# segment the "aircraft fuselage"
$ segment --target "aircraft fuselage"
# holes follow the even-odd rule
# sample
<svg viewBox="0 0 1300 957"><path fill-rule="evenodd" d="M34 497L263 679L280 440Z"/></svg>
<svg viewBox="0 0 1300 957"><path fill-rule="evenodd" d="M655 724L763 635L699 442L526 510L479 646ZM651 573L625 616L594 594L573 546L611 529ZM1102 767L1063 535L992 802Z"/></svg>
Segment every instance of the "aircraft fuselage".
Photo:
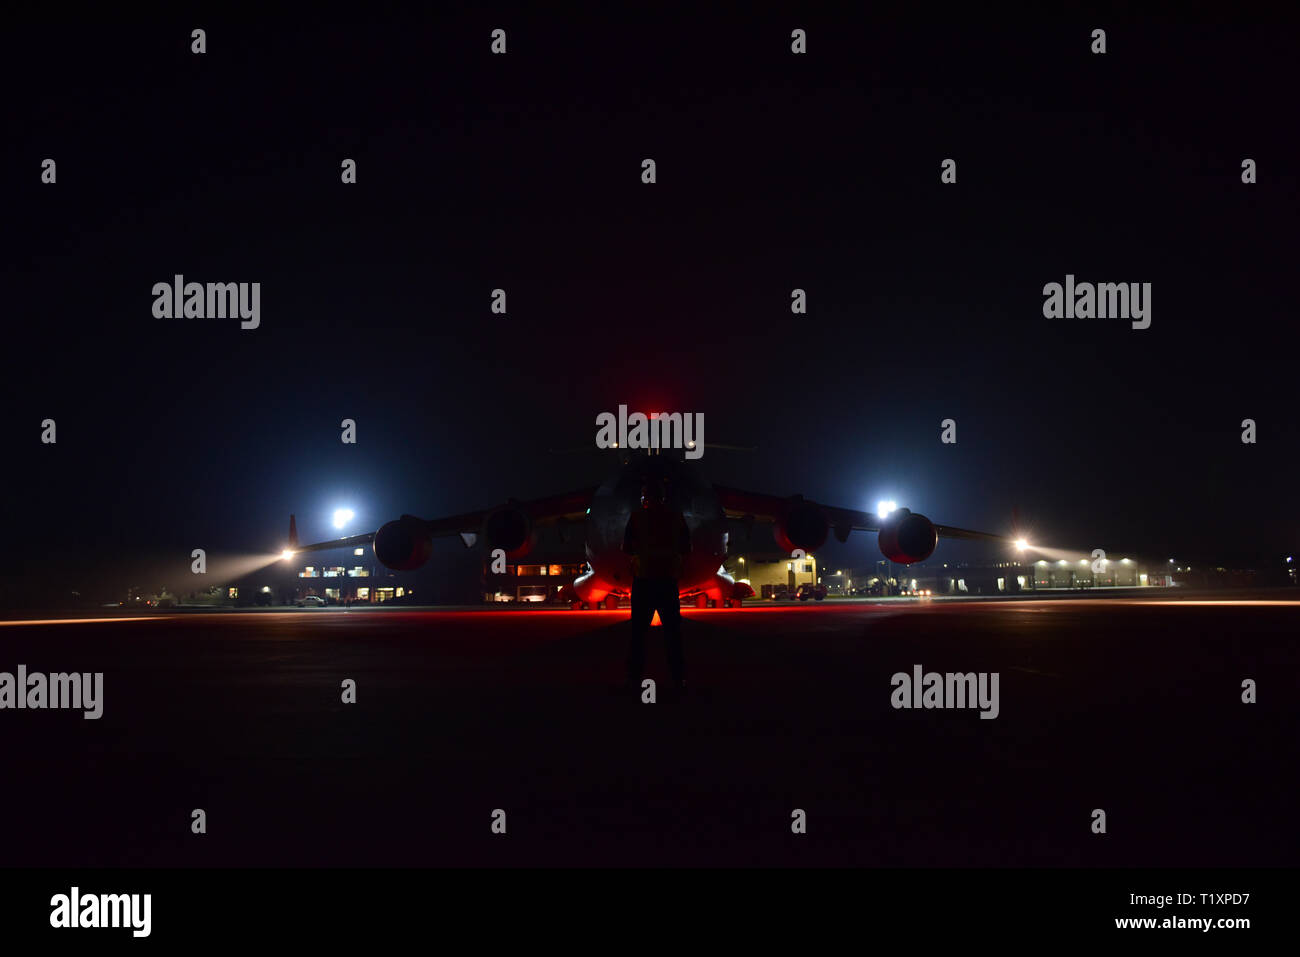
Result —
<svg viewBox="0 0 1300 957"><path fill-rule="evenodd" d="M576 599L590 604L630 595L633 577L630 558L622 549L627 523L634 510L641 509L641 491L647 481L666 481L668 506L681 511L690 532L691 548L678 584L681 597L704 595L720 603L744 597L751 592L744 584L739 586L720 568L727 553L727 524L718 497L695 463L657 454L630 459L595 492L586 521L586 553L590 569L572 584Z"/></svg>

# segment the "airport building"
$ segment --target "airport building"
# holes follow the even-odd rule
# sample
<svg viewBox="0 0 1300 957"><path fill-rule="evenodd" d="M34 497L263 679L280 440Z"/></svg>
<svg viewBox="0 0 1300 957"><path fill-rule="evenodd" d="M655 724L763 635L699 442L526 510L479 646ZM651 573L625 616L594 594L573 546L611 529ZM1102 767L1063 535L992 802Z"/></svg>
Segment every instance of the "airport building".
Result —
<svg viewBox="0 0 1300 957"><path fill-rule="evenodd" d="M348 566L307 564L295 566L298 583L296 598L300 600L309 596L319 597L331 604L381 603L405 596L406 591L404 587L372 579L376 578L372 552L365 548L353 549L353 561L366 563Z"/></svg>
<svg viewBox="0 0 1300 957"><path fill-rule="evenodd" d="M370 547L300 555L295 562L275 562L238 578L191 591L154 593L150 590L132 589L126 603L223 607L292 605L317 599L326 604L554 602L560 588L588 570L584 545L578 536L563 536L547 528L529 553L505 565L504 573L493 573L490 559L478 551L463 553L457 550L415 572L393 572L377 562ZM1179 586L1193 588L1248 587L1257 584L1297 584L1295 563L1288 562L1279 573L1174 564L1121 558L1107 562L1100 573L1094 573L1091 559L945 563L932 561L905 567L882 558L854 567L824 567L816 554L795 559L769 541L734 550L723 562L724 571L753 589L755 601L794 597L800 585L820 585L828 597L878 596L929 592L934 595L1012 595L1021 593Z"/></svg>
<svg viewBox="0 0 1300 957"><path fill-rule="evenodd" d="M816 558L812 554L797 559L778 551L747 551L727 556L723 567L736 581L750 584L756 598L771 598L787 595L793 596L801 584L819 584L820 575Z"/></svg>
<svg viewBox="0 0 1300 957"><path fill-rule="evenodd" d="M198 591L171 596L176 603L187 605L208 605L216 607L292 605L315 600L330 605L381 604L393 601L411 601L413 592L409 576L401 576L378 564L369 548L356 548L346 564L338 564L337 551L302 556L293 562L275 562L233 580Z"/></svg>
<svg viewBox="0 0 1300 957"><path fill-rule="evenodd" d="M536 603L555 601L558 590L588 570L584 540L581 535L567 534L554 526L535 529L532 546L526 554L505 562L504 571L494 573L490 554L478 554L481 563L477 589L479 599L487 603L520 602Z"/></svg>
<svg viewBox="0 0 1300 957"><path fill-rule="evenodd" d="M875 595L926 592L937 595L990 595L1040 591L1117 588L1164 587L1174 585L1184 572L1182 568L1149 567L1146 563L1126 558L1105 561L1101 571L1094 572L1091 559L1017 562L961 563L923 563L907 566L881 561L868 568L840 569L824 575L822 581L830 595Z"/></svg>
<svg viewBox="0 0 1300 957"><path fill-rule="evenodd" d="M801 584L822 585L829 596L863 596L926 592L937 595L998 595L1037 591L1170 586L1177 576L1164 569L1152 573L1145 564L1128 559L1107 562L1103 573L1093 574L1091 561L1061 561L921 564L906 566L881 560L868 567L823 569L814 554L796 558L776 550L748 550L727 555L722 568L736 580L750 585L757 600L793 597ZM483 601L488 602L546 602L554 600L559 588L587 570L586 561L575 562L571 554L549 554L543 559L531 554L515 563L507 563L504 574L492 574L489 561L483 564Z"/></svg>
<svg viewBox="0 0 1300 957"><path fill-rule="evenodd" d="M587 570L587 561L576 562L570 557L563 561L558 560L559 556L548 556L546 561L528 555L516 563L506 563L504 574L492 572L490 560L484 563L484 576L483 601L488 602L546 602L555 600L557 591L564 585L568 584Z"/></svg>

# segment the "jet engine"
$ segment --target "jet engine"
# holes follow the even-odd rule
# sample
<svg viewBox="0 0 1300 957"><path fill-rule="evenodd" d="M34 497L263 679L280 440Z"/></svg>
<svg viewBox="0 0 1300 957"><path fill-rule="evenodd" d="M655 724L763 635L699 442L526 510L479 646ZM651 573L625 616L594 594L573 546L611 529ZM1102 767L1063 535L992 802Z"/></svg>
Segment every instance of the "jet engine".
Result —
<svg viewBox="0 0 1300 957"><path fill-rule="evenodd" d="M483 536L489 552L498 548L504 551L508 559L517 559L527 554L531 549L534 541L532 524L525 511L513 506L508 506L490 513L485 522Z"/></svg>
<svg viewBox="0 0 1300 957"><path fill-rule="evenodd" d="M423 521L412 516L403 516L385 524L376 532L373 544L375 555L382 564L392 570L407 571L419 568L429 559L432 549L432 539Z"/></svg>
<svg viewBox="0 0 1300 957"><path fill-rule="evenodd" d="M779 548L788 553L797 548L807 553L820 548L826 541L829 526L826 516L820 507L810 502L796 501L789 506L774 525L774 536Z"/></svg>
<svg viewBox="0 0 1300 957"><path fill-rule="evenodd" d="M900 508L879 531L878 541L881 552L891 561L902 564L910 564L925 560L935 551L938 539L937 528L924 516Z"/></svg>

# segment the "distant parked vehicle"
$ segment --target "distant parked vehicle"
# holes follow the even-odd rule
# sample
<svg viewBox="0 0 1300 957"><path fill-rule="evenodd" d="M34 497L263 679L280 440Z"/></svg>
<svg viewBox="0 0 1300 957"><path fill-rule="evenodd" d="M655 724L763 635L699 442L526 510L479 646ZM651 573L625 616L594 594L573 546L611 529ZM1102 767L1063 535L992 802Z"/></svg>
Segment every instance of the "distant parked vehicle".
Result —
<svg viewBox="0 0 1300 957"><path fill-rule="evenodd" d="M798 588L795 597L802 601L807 601L810 597L820 602L827 596L827 590L823 585L808 583L803 583Z"/></svg>
<svg viewBox="0 0 1300 957"><path fill-rule="evenodd" d="M296 605L299 607L323 607L327 604L326 600L318 596L313 595L309 595L297 600Z"/></svg>

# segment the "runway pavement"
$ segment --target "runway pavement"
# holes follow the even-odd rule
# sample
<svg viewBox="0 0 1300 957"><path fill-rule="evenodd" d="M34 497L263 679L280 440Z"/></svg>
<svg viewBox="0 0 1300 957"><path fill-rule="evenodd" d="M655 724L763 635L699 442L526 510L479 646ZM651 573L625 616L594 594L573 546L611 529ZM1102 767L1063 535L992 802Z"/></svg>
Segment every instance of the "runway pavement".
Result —
<svg viewBox="0 0 1300 957"><path fill-rule="evenodd" d="M849 865L1294 866L1300 834L1295 814L1299 606L1293 590L1188 602L1114 599L971 602L901 601L683 611L690 679L684 699L669 697L661 642L650 637L649 676L660 681L654 705L616 691L626 647L628 611L313 609L10 623L0 628L0 673L102 673L102 718L87 721L78 710L0 709L5 784L0 866L271 865ZM981 718L980 708L899 707L895 674L997 674L996 718ZM1242 703L1245 679L1256 681L1257 703ZM206 834L192 833L193 810L205 812ZM504 811L505 833L492 833L497 810ZM1105 811L1105 834L1094 833L1097 809ZM355 704L342 701L348 680L355 682ZM801 810L807 833L793 832Z"/></svg>

